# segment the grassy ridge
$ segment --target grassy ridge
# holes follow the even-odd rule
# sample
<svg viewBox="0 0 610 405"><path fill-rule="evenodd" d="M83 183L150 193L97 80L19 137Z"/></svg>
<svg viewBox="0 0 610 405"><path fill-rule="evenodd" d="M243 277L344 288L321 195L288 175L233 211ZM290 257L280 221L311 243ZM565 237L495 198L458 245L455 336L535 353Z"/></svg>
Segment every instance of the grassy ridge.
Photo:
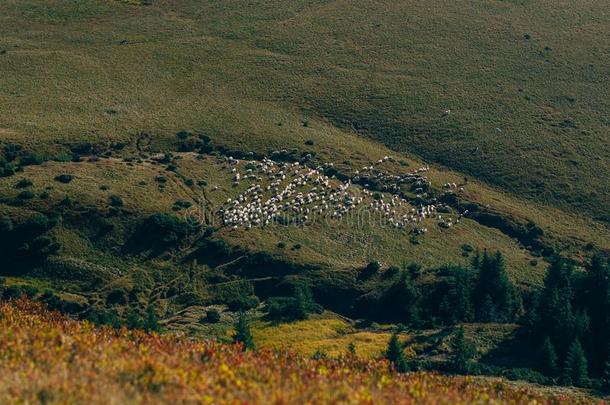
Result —
<svg viewBox="0 0 610 405"><path fill-rule="evenodd" d="M188 402L219 403L331 403L336 402L359 403L465 403L495 401L518 403L585 403L588 399L570 394L543 394L524 387L512 387L500 380L484 381L459 377L446 377L425 373L399 375L389 370L387 363L365 360L349 356L334 360L315 360L285 353L265 351L243 353L240 347L193 341L178 337L150 335L143 332L94 328L88 323L79 323L24 301L0 304L0 347L4 355L0 361L0 372L5 376L0 383L0 401L12 403L16 401L54 403L78 402L97 403L165 403Z"/></svg>
<svg viewBox="0 0 610 405"><path fill-rule="evenodd" d="M338 271L363 267L372 260L382 260L385 266L399 266L416 260L428 268L450 263L468 262L469 258L461 256L463 244L468 244L478 249L500 250L505 254L510 274L519 283L529 285L540 283L544 272L542 264L533 268L529 263L533 257L513 240L495 229L482 226L474 221L465 219L459 226L449 230L440 229L432 220L428 225L431 231L416 245L412 244L407 232L383 226L374 222L357 225L351 222L341 222L330 226L321 219L306 227L277 225L247 230L220 229L217 236L234 246L243 246L252 251L267 251L296 263L304 263ZM101 159L95 162L67 163L48 162L41 166L29 166L16 176L0 179L0 185L5 203L51 212L60 208L66 196L74 201L76 212L92 206L103 213L111 209L110 196L120 196L123 202L122 215L108 218L116 225L111 233L102 238L82 232L80 236L91 241L85 244L70 231L58 234L64 242L59 254L68 257L97 257L96 249L108 250L108 246L126 243L130 225L156 212L172 212L172 207L176 200L190 201L195 208L201 195L198 186L187 187L181 177L152 164L127 163L116 160ZM200 180L206 180L208 201L217 209L229 198L237 196L238 191L231 187L231 174L214 156L202 160L186 155L177 161L178 173L186 175L196 183ZM17 198L23 190L14 186L20 179L28 179L34 184L28 188L36 196L31 200L21 201ZM57 175L69 173L75 177L69 184L63 184L53 180ZM157 179L160 175L166 180L161 188ZM45 192L49 195L45 200L37 197ZM287 247L279 249L278 242L283 242ZM296 245L303 246L297 250L291 248ZM177 215L186 215L188 210ZM211 191L215 185L219 190Z"/></svg>
<svg viewBox="0 0 610 405"><path fill-rule="evenodd" d="M0 125L4 137L31 142L49 148L57 141L131 139L142 129L156 133L158 146L166 144L169 135L183 127L202 128L220 141L247 149L289 147L294 135L277 125L281 122L318 118L385 143L460 170L528 198L597 216L607 215L610 200L608 176L598 176L609 171L608 110L607 51L602 40L609 18L607 3L597 0L577 3L493 1L423 2L314 1L238 2L157 2L151 7L135 7L128 4L85 0L72 3L59 2L9 1L2 4L3 54L0 61L3 70ZM452 109L450 117L440 117L445 109Z"/></svg>

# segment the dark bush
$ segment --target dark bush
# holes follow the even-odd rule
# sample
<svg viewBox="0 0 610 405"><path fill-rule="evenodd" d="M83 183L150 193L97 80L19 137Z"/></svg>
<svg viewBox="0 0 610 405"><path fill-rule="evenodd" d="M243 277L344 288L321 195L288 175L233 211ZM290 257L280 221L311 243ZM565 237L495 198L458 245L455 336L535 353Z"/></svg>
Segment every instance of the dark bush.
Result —
<svg viewBox="0 0 610 405"><path fill-rule="evenodd" d="M322 313L322 307L315 302L308 285L302 282L298 282L293 287L292 296L286 297L273 297L268 300L265 308L267 312L267 317L274 321L286 322L298 320L303 320L308 318L310 313Z"/></svg>
<svg viewBox="0 0 610 405"><path fill-rule="evenodd" d="M205 322L210 323L216 323L220 322L221 317L220 313L216 310L215 309L211 309L206 311L206 315L204 319Z"/></svg>
<svg viewBox="0 0 610 405"><path fill-rule="evenodd" d="M234 297L230 300L225 303L231 311L237 312L246 311L254 308L258 306L260 302L258 298L254 295L250 295L248 296L244 296Z"/></svg>
<svg viewBox="0 0 610 405"><path fill-rule="evenodd" d="M21 166L38 165L43 164L44 160L41 156L31 153L27 153L20 157L19 163Z"/></svg>
<svg viewBox="0 0 610 405"><path fill-rule="evenodd" d="M183 140L187 139L188 137L192 135L190 132L183 130L176 132L176 134L177 138Z"/></svg>
<svg viewBox="0 0 610 405"><path fill-rule="evenodd" d="M111 197L110 195L110 205L114 207L122 207L123 205L123 201L121 197L116 195L112 195Z"/></svg>
<svg viewBox="0 0 610 405"><path fill-rule="evenodd" d="M69 174L61 174L55 177L56 182L57 181L65 184L69 183L73 180L74 176Z"/></svg>
<svg viewBox="0 0 610 405"><path fill-rule="evenodd" d="M362 279L367 279L378 273L381 268L381 264L377 261L372 261L363 269L362 270L359 275L359 279L364 280Z"/></svg>
<svg viewBox="0 0 610 405"><path fill-rule="evenodd" d="M190 291L192 292L185 292L177 296L174 300L175 303L182 306L202 306L205 302L203 298L200 294Z"/></svg>
<svg viewBox="0 0 610 405"><path fill-rule="evenodd" d="M108 305L125 305L128 301L128 295L126 291L122 289L116 289L110 292L109 292L106 298L106 301Z"/></svg>
<svg viewBox="0 0 610 405"><path fill-rule="evenodd" d="M17 198L21 200L26 200L33 199L35 196L36 195L32 192L28 190L24 190L18 194Z"/></svg>
<svg viewBox="0 0 610 405"><path fill-rule="evenodd" d="M8 233L14 229L14 225L13 222L9 217L5 216L1 216L0 219L0 235L4 233Z"/></svg>
<svg viewBox="0 0 610 405"><path fill-rule="evenodd" d="M145 229L150 232L149 235L153 236L157 239L159 243L167 245L175 245L187 235L189 230L187 223L173 216L163 213L154 214L147 219L144 224Z"/></svg>
<svg viewBox="0 0 610 405"><path fill-rule="evenodd" d="M29 187L33 185L32 181L28 179L21 179L15 184L15 188L25 188Z"/></svg>
<svg viewBox="0 0 610 405"><path fill-rule="evenodd" d="M192 205L192 203L188 201L180 199L174 202L173 209L174 211L178 211L183 209L190 208Z"/></svg>

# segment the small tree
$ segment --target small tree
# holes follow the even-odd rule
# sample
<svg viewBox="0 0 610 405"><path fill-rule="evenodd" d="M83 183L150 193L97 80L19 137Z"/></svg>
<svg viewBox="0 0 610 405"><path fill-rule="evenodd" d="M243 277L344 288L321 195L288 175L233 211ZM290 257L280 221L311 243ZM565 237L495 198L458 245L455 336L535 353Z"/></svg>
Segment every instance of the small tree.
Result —
<svg viewBox="0 0 610 405"><path fill-rule="evenodd" d="M388 343L387 349L385 353L385 358L390 361L398 372L404 372L408 371L407 362L404 356L404 354L398 338L398 334L394 333L391 337Z"/></svg>
<svg viewBox="0 0 610 405"><path fill-rule="evenodd" d="M452 352L450 363L453 370L460 373L468 373L472 367L472 360L476 352L475 346L465 337L465 333L463 327L459 327L452 337L450 345Z"/></svg>
<svg viewBox="0 0 610 405"><path fill-rule="evenodd" d="M205 322L212 323L217 323L221 320L221 316L219 312L215 309L211 309L206 311Z"/></svg>
<svg viewBox="0 0 610 405"><path fill-rule="evenodd" d="M158 322L158 318L152 306L147 307L146 317L143 323L144 329L148 332L159 332L160 330L160 326Z"/></svg>
<svg viewBox="0 0 610 405"><path fill-rule="evenodd" d="M583 348L578 339L575 339L570 346L565 361L562 376L562 382L566 385L571 385L583 387L588 386L590 382L588 375L588 366L586 357Z"/></svg>
<svg viewBox="0 0 610 405"><path fill-rule="evenodd" d="M540 350L539 355L539 367L541 372L549 376L553 377L557 375L558 369L558 360L556 352L554 347L549 337L546 337Z"/></svg>
<svg viewBox="0 0 610 405"><path fill-rule="evenodd" d="M490 296L486 294L482 302L481 307L479 313L479 317L480 321L487 323L496 321L496 309L492 300Z"/></svg>
<svg viewBox="0 0 610 405"><path fill-rule="evenodd" d="M254 350L255 346L251 332L249 323L247 318L245 314L241 312L238 318L235 328L236 332L233 338L234 343L241 342L243 345L244 350Z"/></svg>
<svg viewBox="0 0 610 405"><path fill-rule="evenodd" d="M349 355L351 355L355 356L356 354L356 347L354 343L352 342L350 342L347 347L347 351Z"/></svg>
<svg viewBox="0 0 610 405"><path fill-rule="evenodd" d="M142 319L138 313L135 309L131 309L128 314L126 320L126 324L128 329L142 329L143 325Z"/></svg>
<svg viewBox="0 0 610 405"><path fill-rule="evenodd" d="M606 361L605 366L605 367L602 379L603 387L604 391L609 392L610 392L610 359Z"/></svg>

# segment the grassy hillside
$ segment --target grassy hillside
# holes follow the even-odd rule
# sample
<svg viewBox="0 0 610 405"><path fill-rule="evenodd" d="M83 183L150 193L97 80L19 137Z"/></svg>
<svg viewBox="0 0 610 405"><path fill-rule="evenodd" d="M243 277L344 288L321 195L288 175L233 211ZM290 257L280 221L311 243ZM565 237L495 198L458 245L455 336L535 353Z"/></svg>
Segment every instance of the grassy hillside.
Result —
<svg viewBox="0 0 610 405"><path fill-rule="evenodd" d="M19 140L53 150L55 142L130 140L143 130L153 133L159 146L180 128L199 128L213 135L219 142L244 149L263 150L286 147L309 131L290 132L290 122L321 119L349 132L367 135L390 146L463 171L518 195L602 219L610 207L609 178L599 174L609 172L608 82L605 78L609 60L604 40L610 12L605 1L568 2L544 1L452 1L430 2L308 1L243 2L155 1L153 6L139 7L130 2L79 1L71 2L6 1L1 7L2 47L1 122L3 138Z"/></svg>
<svg viewBox="0 0 610 405"><path fill-rule="evenodd" d="M166 403L187 402L222 403L383 403L464 403L496 401L518 403L586 403L591 400L575 391L553 394L522 386L512 386L498 379L484 381L466 377L446 377L427 373L397 374L390 370L386 362L365 360L350 355L336 360L316 360L291 354L267 351L242 353L240 347L188 340L173 336L160 337L139 332L105 329L97 330L87 323L76 322L23 301L0 304L0 346L4 355L0 361L0 370L5 377L0 383L0 397L3 402L21 401L47 403L85 402L92 403Z"/></svg>
<svg viewBox="0 0 610 405"><path fill-rule="evenodd" d="M496 0L418 1L317 0L278 1L4 0L0 6L0 258L9 265L0 269L0 300L25 296L95 324L140 329L151 323L159 330L228 341L239 312L251 316L255 341L261 348L291 349L306 357L317 351L341 357L351 342L359 355L377 359L397 325L415 368L446 370L454 325L465 323L466 335L477 345L476 372L557 384L557 375L541 370L535 345L526 338L534 321L547 266L558 253L574 260L574 291L581 287L583 271L595 254L610 256L610 91L607 28L610 24L610 8L605 1ZM61 393L78 402L81 387L90 387L92 399L107 388L117 393L116 402L188 400L210 385L224 384L225 364L247 363L239 389L213 391L209 402L292 400L297 397L329 401L353 398L350 383L364 384L357 401L383 401L411 391L404 401L439 402L438 396L414 397L415 386L445 384L476 385L457 394L457 402L513 395L516 403L532 398L528 392L424 374L397 376L378 363L345 363L356 374L341 381L315 374L328 388L328 398L310 382L289 387L286 375L277 376L274 361L294 367L291 378L301 379L301 365L333 368L345 361L313 363L303 358L266 353L245 355L227 347L104 329L98 342L89 324L76 324L24 303L0 306L0 324L14 322L24 336L38 321L55 338L73 333L108 350L97 357L80 347L85 358L102 362L114 354L126 360L116 368L94 371ZM207 383L167 371L174 366L199 373L201 351L223 354ZM59 382L52 379L13 395L55 402ZM142 351L137 362L126 354L133 340L160 356L159 362ZM261 386L250 377L251 367L269 368L269 379ZM589 321L578 303L573 321L585 333ZM38 378L41 369L27 371L9 363L17 378ZM70 361L48 366L70 375ZM595 370L593 388L602 388L601 370ZM568 287L566 307L576 298ZM568 362L558 353L559 368Z"/></svg>

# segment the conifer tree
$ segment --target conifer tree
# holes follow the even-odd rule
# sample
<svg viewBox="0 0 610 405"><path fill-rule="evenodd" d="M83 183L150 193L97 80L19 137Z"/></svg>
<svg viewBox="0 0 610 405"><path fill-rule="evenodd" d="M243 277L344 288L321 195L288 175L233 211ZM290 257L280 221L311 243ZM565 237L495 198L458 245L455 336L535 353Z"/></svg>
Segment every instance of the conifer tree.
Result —
<svg viewBox="0 0 610 405"><path fill-rule="evenodd" d="M143 323L142 319L136 310L132 308L129 312L127 316L126 323L128 329L142 329L143 327Z"/></svg>
<svg viewBox="0 0 610 405"><path fill-rule="evenodd" d="M391 337L388 343L387 349L385 353L385 358L390 361L398 372L404 372L408 371L407 362L404 356L404 354L398 338L398 333L394 333Z"/></svg>
<svg viewBox="0 0 610 405"><path fill-rule="evenodd" d="M471 294L471 278L468 269L460 267L450 268L451 276L447 282L447 291L440 305L439 309L443 318L447 323L452 324L458 322L469 322L473 320L473 312Z"/></svg>
<svg viewBox="0 0 610 405"><path fill-rule="evenodd" d="M418 309L417 305L419 296L419 292L406 271L403 271L398 278L385 292L381 300L381 307L386 309L382 317L389 321L409 323L416 321L418 317Z"/></svg>
<svg viewBox="0 0 610 405"><path fill-rule="evenodd" d="M148 331L149 332L158 332L160 329L158 318L152 306L148 306L146 314L146 317L143 324L144 330Z"/></svg>
<svg viewBox="0 0 610 405"><path fill-rule="evenodd" d="M347 351L349 355L351 355L355 356L356 354L356 347L354 343L352 342L350 342L347 347Z"/></svg>
<svg viewBox="0 0 610 405"><path fill-rule="evenodd" d="M494 304L489 294L485 294L484 298L479 309L479 317L478 317L481 322L485 322L487 323L496 321L496 309Z"/></svg>
<svg viewBox="0 0 610 405"><path fill-rule="evenodd" d="M606 392L610 392L610 359L605 362L605 367L602 378L602 383L603 383L602 387Z"/></svg>
<svg viewBox="0 0 610 405"><path fill-rule="evenodd" d="M562 353L567 352L569 346L576 337L576 317L572 308L573 291L571 285L571 269L562 258L555 258L547 270L544 282L544 287L540 295L538 305L536 312L537 317L534 323L534 336L540 343L544 336L551 336L557 352Z"/></svg>
<svg viewBox="0 0 610 405"><path fill-rule="evenodd" d="M562 375L562 382L566 385L572 385L581 387L585 387L589 385L588 369L587 360L583 349L578 339L575 339L570 346L565 359Z"/></svg>
<svg viewBox="0 0 610 405"><path fill-rule="evenodd" d="M546 337L540 350L539 355L539 367L541 372L546 375L553 377L557 376L558 368L558 360L556 352L554 347L549 337Z"/></svg>
<svg viewBox="0 0 610 405"><path fill-rule="evenodd" d="M250 326L247 317L242 311L239 315L238 320L235 327L236 332L233 338L234 343L238 342L242 343L244 350L255 350L255 345L251 333Z"/></svg>
<svg viewBox="0 0 610 405"><path fill-rule="evenodd" d="M507 276L503 257L499 251L493 257L485 250L481 259L473 259L473 268L478 271L476 283L474 289L474 300L477 319L484 322L512 322L514 319L516 306L515 305L514 289Z"/></svg>
<svg viewBox="0 0 610 405"><path fill-rule="evenodd" d="M452 337L450 345L452 351L450 363L453 370L460 373L468 373L472 367L472 360L477 351L475 347L466 337L463 327L459 327Z"/></svg>
<svg viewBox="0 0 610 405"><path fill-rule="evenodd" d="M610 355L608 344L610 341L610 266L600 255L595 255L587 269L585 280L583 299L585 303L588 315L589 325L581 325L581 329L589 326L590 334L591 338L590 342L589 353L596 353L591 359L591 369L600 374L604 371L604 362Z"/></svg>

